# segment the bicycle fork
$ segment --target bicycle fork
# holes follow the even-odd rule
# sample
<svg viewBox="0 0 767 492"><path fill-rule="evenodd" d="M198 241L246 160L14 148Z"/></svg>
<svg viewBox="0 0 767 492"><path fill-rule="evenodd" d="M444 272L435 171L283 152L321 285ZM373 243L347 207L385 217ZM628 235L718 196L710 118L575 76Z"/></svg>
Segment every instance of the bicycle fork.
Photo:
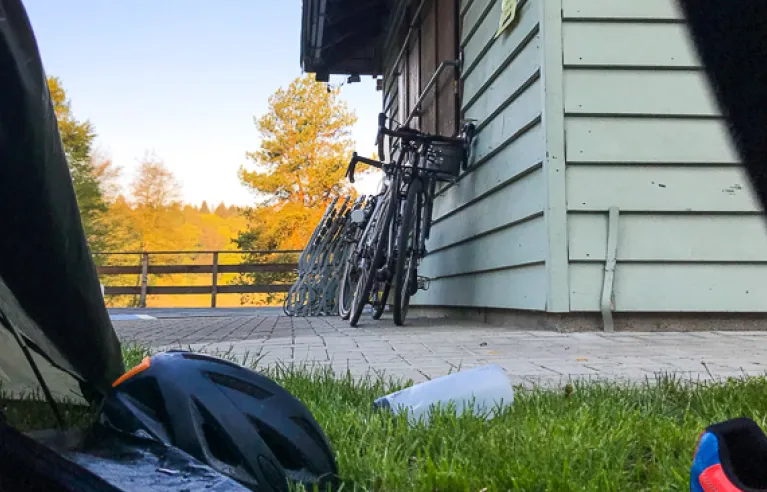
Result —
<svg viewBox="0 0 767 492"><path fill-rule="evenodd" d="M416 228L417 238L416 236L418 250L416 267L414 270L414 278L410 280L415 283L411 288L411 295L414 295L417 290L428 290L430 279L426 277L417 275L417 269L421 260L426 256L427 252L426 243L429 238L432 222L433 200L436 189L436 178L433 176L427 176L425 185L422 189L424 190L423 198L424 202L419 211L418 221L419 227Z"/></svg>

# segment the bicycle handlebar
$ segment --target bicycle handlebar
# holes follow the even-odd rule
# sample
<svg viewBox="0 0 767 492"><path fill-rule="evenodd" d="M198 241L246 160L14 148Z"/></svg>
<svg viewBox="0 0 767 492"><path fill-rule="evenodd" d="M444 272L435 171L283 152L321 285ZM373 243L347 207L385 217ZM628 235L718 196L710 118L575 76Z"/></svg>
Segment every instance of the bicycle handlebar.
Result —
<svg viewBox="0 0 767 492"><path fill-rule="evenodd" d="M369 165L383 170L386 166L384 162L379 161L372 159L363 157L354 152L351 160L349 164L345 175L351 183L355 182L354 178L354 174L356 167L357 163L361 163Z"/></svg>
<svg viewBox="0 0 767 492"><path fill-rule="evenodd" d="M430 143L435 142L446 143L465 144L467 140L463 137L450 137L423 133L417 130L404 127L406 130L391 130L386 127L386 117L385 113L379 113L378 120L378 134L377 143L379 147L379 158L383 158L383 136L385 135L394 138L399 138L405 141L419 141L425 143Z"/></svg>

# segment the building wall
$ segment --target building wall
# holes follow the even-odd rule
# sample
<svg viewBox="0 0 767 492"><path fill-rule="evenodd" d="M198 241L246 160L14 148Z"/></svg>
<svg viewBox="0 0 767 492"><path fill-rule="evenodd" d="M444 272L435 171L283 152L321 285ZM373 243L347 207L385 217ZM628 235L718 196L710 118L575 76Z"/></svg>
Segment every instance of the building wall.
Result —
<svg viewBox="0 0 767 492"><path fill-rule="evenodd" d="M685 26L684 21L673 0L616 1L612 0L555 0L562 3L562 79L566 165L567 223L570 311L598 311L603 281L607 239L607 211L611 206L620 209L614 294L616 311L697 312L722 311L758 312L767 310L767 236L760 207L741 168Z"/></svg>
<svg viewBox="0 0 767 492"><path fill-rule="evenodd" d="M542 108L540 17L539 0L529 0L521 3L514 29L506 36L494 37L500 21L501 0L475 0L460 2L460 46L465 60L461 75L462 90L460 117L474 119L479 131L469 169L456 183L443 188L436 199L433 216L434 222L428 246L429 254L424 260L419 273L432 279L429 290L417 294L412 303L422 305L503 308L542 310L546 309L547 283L545 263L548 251L547 229L544 218L546 181L542 167L545 154Z"/></svg>

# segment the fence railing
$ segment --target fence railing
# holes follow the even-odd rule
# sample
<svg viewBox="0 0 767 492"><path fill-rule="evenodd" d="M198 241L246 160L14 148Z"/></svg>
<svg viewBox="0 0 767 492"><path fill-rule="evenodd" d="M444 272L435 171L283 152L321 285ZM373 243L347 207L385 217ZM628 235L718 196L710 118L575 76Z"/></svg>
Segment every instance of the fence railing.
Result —
<svg viewBox="0 0 767 492"><path fill-rule="evenodd" d="M103 295L139 295L139 307L146 308L147 295L211 294L210 305L215 309L218 294L284 293L289 291L290 284L279 283L219 285L219 274L273 273L289 273L297 271L297 262L245 263L228 264L220 262L220 255L236 255L263 256L293 254L299 254L302 250L267 250L233 251L149 251L127 252L95 252L93 257L128 256L140 257L139 265L98 265L97 269L99 276L130 275L141 276L137 286L121 286L105 285ZM211 279L210 285L169 285L157 286L149 285L149 275L180 274L209 274ZM211 264L152 264L151 257L170 256L188 256L211 255Z"/></svg>

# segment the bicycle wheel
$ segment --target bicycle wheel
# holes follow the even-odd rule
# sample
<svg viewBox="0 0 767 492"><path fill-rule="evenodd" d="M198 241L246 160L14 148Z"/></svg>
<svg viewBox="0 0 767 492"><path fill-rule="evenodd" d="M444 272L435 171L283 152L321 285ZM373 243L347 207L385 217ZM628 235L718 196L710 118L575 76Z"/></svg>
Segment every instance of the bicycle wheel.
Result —
<svg viewBox="0 0 767 492"><path fill-rule="evenodd" d="M342 320L348 320L351 313L353 294L353 289L355 288L357 277L356 266L352 263L351 259L347 259L339 288L338 302L339 314Z"/></svg>
<svg viewBox="0 0 767 492"><path fill-rule="evenodd" d="M412 284L416 278L416 270L418 258L418 236L420 224L419 219L422 203L422 182L418 179L414 179L410 185L403 210L401 224L397 240L397 260L394 275L395 297L393 304L393 315L395 324L399 326L404 324L412 291Z"/></svg>
<svg viewBox="0 0 767 492"><path fill-rule="evenodd" d="M375 291L375 298L373 301L374 311L372 316L374 320L379 320L382 316L385 309L387 300L390 292L391 282L387 281L383 281L383 285L377 286L377 291Z"/></svg>
<svg viewBox="0 0 767 492"><path fill-rule="evenodd" d="M392 199L384 205L386 208L385 212L381 215L382 221L376 224L372 231L373 237L371 244L373 251L369 258L363 258L366 262L360 268L360 274L355 289L350 318L350 325L355 328L358 323L365 305L368 303L369 296L374 284L378 267L383 262L387 236L385 233L389 227L394 209Z"/></svg>

